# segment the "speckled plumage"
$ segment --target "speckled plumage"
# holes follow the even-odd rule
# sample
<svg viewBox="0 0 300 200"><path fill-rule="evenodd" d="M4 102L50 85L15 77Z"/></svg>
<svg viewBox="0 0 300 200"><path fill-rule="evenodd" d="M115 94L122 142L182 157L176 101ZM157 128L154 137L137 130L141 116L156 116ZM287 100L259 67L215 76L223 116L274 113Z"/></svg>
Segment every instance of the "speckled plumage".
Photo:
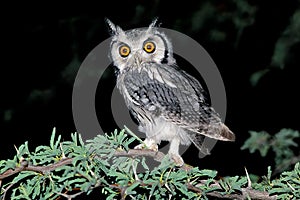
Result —
<svg viewBox="0 0 300 200"><path fill-rule="evenodd" d="M139 121L139 130L146 134L145 144L152 146L158 144L163 140L171 143L169 152L179 164L183 163L178 151L180 144L187 145L193 142L198 149L204 153L208 153L208 150L201 145L205 136L219 140L229 141L233 141L235 138L234 134L223 124L219 116L212 107L208 105L204 96L204 91L199 82L193 77L178 67L173 56L173 52L171 43L164 33L159 32L155 26L156 20L146 30L135 29L126 32L108 20L107 22L110 27L112 34L111 50L110 54L114 64L119 70L117 78L117 86L124 98L127 106L131 113Z"/></svg>

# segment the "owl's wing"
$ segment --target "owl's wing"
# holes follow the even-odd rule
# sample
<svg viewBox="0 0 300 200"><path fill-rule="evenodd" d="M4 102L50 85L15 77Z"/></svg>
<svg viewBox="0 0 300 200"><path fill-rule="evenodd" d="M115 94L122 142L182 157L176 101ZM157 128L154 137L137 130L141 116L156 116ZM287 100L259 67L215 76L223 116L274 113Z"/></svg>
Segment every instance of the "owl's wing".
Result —
<svg viewBox="0 0 300 200"><path fill-rule="evenodd" d="M145 118L150 117L146 114L150 112L152 116L163 116L166 120L175 124L182 128L197 134L203 135L220 140L233 140L233 133L222 123L220 118L213 108L209 106L203 93L203 89L198 81L184 71L168 65L163 65L151 64L137 70L132 70L124 76L124 82L127 94L132 101L128 107L138 112L139 116Z"/></svg>
<svg viewBox="0 0 300 200"><path fill-rule="evenodd" d="M191 112L195 112L199 114L198 122L199 128L196 127L196 131L194 127L192 128L188 129L193 132L196 133L210 137L215 139L228 141L233 141L235 140L235 136L233 132L223 123L222 122L220 117L218 113L208 104L208 100L206 98L206 92L202 87L199 81L184 71L180 71L189 81L190 85L193 89L198 99L198 100L199 107ZM196 138L196 140L199 136L192 134L191 138ZM193 143L197 146L195 142ZM205 150L205 147L201 147L204 148ZM196 122L191 122L194 123Z"/></svg>
<svg viewBox="0 0 300 200"><path fill-rule="evenodd" d="M179 73L182 74L182 79L188 80L183 82L187 85L183 86L187 89L186 96L181 104L182 111L181 120L184 125L180 125L187 129L187 133L195 145L204 153L206 148L202 146L202 136L204 135L215 139L229 141L227 140L233 141L235 140L235 136L226 125L222 122L220 117L218 113L210 106L206 97L206 92L203 88L198 80L183 70L179 70ZM183 87L179 82L178 87Z"/></svg>

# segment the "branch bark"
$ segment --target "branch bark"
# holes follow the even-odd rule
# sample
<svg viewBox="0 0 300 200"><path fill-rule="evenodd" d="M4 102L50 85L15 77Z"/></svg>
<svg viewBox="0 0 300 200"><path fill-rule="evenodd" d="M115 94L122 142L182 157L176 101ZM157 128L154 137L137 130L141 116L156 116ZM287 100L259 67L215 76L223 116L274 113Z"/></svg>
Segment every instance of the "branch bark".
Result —
<svg viewBox="0 0 300 200"><path fill-rule="evenodd" d="M139 150L141 149L130 149L128 152L124 151L116 151L114 155L116 156L120 156L133 157L144 157L142 156L150 157L159 162L164 158L165 154L159 151L155 151L147 149Z"/></svg>
<svg viewBox="0 0 300 200"><path fill-rule="evenodd" d="M240 194L226 194L222 195L219 193L215 191L214 191L207 193L207 196L216 197L222 199L232 199L243 200L248 199L248 196L250 199L261 200L276 200L276 196L269 196L268 192L266 192L255 190L251 188L242 188L242 193ZM202 190L198 188L203 185L205 184L201 183L197 185L198 187L194 186L190 184L187 184L187 188L192 191L201 193L202 191ZM217 183L215 183L216 186L220 188L222 187Z"/></svg>
<svg viewBox="0 0 300 200"><path fill-rule="evenodd" d="M3 179L13 175L22 171L31 171L38 172L44 174L48 172L52 171L61 166L67 165L72 163L73 158L64 158L58 162L47 166L39 166L29 165L25 160L25 162L23 161L20 167L16 167L15 169L9 169L0 175L0 180L4 180Z"/></svg>

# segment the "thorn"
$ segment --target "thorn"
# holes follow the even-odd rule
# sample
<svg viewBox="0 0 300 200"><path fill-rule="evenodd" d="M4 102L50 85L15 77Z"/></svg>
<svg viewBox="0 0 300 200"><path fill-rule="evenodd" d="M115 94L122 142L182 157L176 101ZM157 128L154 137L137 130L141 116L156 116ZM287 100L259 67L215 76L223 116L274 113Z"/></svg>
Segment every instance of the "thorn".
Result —
<svg viewBox="0 0 300 200"><path fill-rule="evenodd" d="M287 184L294 192L295 190L295 189L288 181Z"/></svg>
<svg viewBox="0 0 300 200"><path fill-rule="evenodd" d="M131 166L132 164L132 169L134 173L134 176L136 181L140 181L140 180L137 174L136 170L136 166L134 165L134 161L136 160L132 159Z"/></svg>
<svg viewBox="0 0 300 200"><path fill-rule="evenodd" d="M252 188L252 184L247 170L245 166L245 168L246 176L248 181L248 185L247 188Z"/></svg>
<svg viewBox="0 0 300 200"><path fill-rule="evenodd" d="M66 157L62 147L62 143L60 143L60 147L62 154L62 159L65 159Z"/></svg>
<svg viewBox="0 0 300 200"><path fill-rule="evenodd" d="M15 144L14 147L17 152L17 155L20 154L19 150L18 149Z"/></svg>

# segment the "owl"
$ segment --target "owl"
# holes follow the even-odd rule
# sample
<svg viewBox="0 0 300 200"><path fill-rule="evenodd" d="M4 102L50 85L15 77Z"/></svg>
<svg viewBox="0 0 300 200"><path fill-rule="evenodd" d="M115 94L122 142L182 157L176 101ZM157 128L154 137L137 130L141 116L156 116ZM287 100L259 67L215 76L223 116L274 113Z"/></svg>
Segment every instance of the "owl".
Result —
<svg viewBox="0 0 300 200"><path fill-rule="evenodd" d="M198 80L183 70L176 63L174 56L171 42L165 34L157 29L157 20L153 21L148 28L142 29L133 29L129 31L125 31L107 19L106 21L110 30L112 37L109 54L114 66L118 68L117 79L117 87L124 98L126 104L131 114L139 122L139 131L145 133L146 137L144 143L134 147L137 149L148 148L157 151L161 141L168 141L170 145L168 153L175 163L179 165L185 164L182 158L179 154L179 146L194 144L203 154L209 154L208 149L202 144L205 137L226 141L235 141L235 134L222 122L218 113L210 106L205 97L203 88Z"/></svg>

